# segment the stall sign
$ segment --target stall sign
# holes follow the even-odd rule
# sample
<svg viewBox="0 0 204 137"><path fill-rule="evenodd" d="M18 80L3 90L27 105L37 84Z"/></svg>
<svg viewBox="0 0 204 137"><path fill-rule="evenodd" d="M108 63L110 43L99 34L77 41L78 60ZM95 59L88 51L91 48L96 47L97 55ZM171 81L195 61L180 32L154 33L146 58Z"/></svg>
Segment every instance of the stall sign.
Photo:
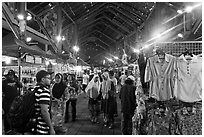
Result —
<svg viewBox="0 0 204 137"><path fill-rule="evenodd" d="M26 55L26 62L29 63L34 63L34 57L29 55Z"/></svg>
<svg viewBox="0 0 204 137"><path fill-rule="evenodd" d="M35 57L35 64L42 64L42 58L40 57Z"/></svg>

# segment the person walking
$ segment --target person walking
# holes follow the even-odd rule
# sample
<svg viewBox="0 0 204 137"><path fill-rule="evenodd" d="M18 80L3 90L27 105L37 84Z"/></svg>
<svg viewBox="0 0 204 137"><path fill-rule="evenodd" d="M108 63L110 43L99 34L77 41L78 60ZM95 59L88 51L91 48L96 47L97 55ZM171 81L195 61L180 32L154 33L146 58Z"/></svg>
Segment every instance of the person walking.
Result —
<svg viewBox="0 0 204 137"><path fill-rule="evenodd" d="M105 127L109 126L109 129L112 129L113 128L114 120L114 106L115 108L114 95L115 93L114 86L113 82L110 79L109 74L108 72L104 72L103 75L103 80L101 89L103 100L103 105L104 121L104 125Z"/></svg>
<svg viewBox="0 0 204 137"><path fill-rule="evenodd" d="M136 89L136 86L134 86L134 77L132 76L127 76L129 77L125 80L125 84L123 85L119 94L119 98L121 99L121 130L123 135L131 135L132 133L132 118L134 114L134 111L136 107L136 97L135 93Z"/></svg>
<svg viewBox="0 0 204 137"><path fill-rule="evenodd" d="M53 124L52 126L50 110L51 110L51 98L49 89L48 89L50 85L50 73L44 70L39 70L41 71L37 72L36 77L37 83L34 90L36 91L35 94L36 101L35 106L35 113L37 118L37 122L35 132L35 134L40 135L55 135L55 132Z"/></svg>
<svg viewBox="0 0 204 137"><path fill-rule="evenodd" d="M86 89L85 90L88 97L89 97L88 106L91 116L90 116L92 124L93 123L99 123L98 121L99 111L100 113L100 108L99 104L100 96L101 95L100 92L101 83L99 79L99 76L98 75L94 75L94 76L90 82L89 83Z"/></svg>
<svg viewBox="0 0 204 137"><path fill-rule="evenodd" d="M117 93L116 95L117 83L118 83L116 78L115 75L114 71L111 70L109 73L110 75L110 80L113 82L114 86L114 91L115 89L114 96L114 117L117 117L118 116L117 103Z"/></svg>
<svg viewBox="0 0 204 137"><path fill-rule="evenodd" d="M69 76L68 81L68 101L66 103L65 119L65 122L66 124L69 120L69 104L71 104L72 109L71 113L72 111L72 121L73 123L76 119L76 106L78 94L78 90L79 88L77 83L77 79L76 81L74 74L73 76L69 75L68 78Z"/></svg>
<svg viewBox="0 0 204 137"><path fill-rule="evenodd" d="M6 74L5 79L2 80L2 88L3 96L2 107L4 111L4 117L3 115L4 123L4 129L6 134L10 129L11 131L10 121L9 123L8 115L11 105L13 101L16 97L20 95L19 92L18 88L22 88L22 83L18 81L18 79L16 75L15 77L15 72L13 70L9 70L7 76Z"/></svg>
<svg viewBox="0 0 204 137"><path fill-rule="evenodd" d="M64 116L65 112L66 102L68 99L68 91L67 86L63 80L63 75L59 73L58 72L55 76L55 82L52 88L52 108L51 113L52 111L52 122L54 126L56 132L60 133L64 133L68 130L67 129L63 127L64 120L65 114Z"/></svg>

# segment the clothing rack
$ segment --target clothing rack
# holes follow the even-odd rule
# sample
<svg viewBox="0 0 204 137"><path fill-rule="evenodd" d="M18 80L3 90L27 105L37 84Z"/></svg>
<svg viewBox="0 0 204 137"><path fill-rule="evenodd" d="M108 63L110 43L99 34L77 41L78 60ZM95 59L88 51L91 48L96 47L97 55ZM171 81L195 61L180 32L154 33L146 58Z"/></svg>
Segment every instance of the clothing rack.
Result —
<svg viewBox="0 0 204 137"><path fill-rule="evenodd" d="M153 46L159 47L166 53L176 56L179 56L188 49L191 53L197 55L202 53L202 41L188 41L184 42L167 42L155 43L155 45Z"/></svg>

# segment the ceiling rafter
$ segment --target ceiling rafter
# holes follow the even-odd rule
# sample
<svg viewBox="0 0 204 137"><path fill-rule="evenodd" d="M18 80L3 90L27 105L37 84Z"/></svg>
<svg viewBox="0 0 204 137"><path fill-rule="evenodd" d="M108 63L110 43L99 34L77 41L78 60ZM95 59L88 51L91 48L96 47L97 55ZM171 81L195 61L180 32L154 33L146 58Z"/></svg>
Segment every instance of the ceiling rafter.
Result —
<svg viewBox="0 0 204 137"><path fill-rule="evenodd" d="M79 24L83 22L85 18L90 17L94 12L96 15L99 10L103 10L104 6L108 3L103 3L88 13L82 16L75 21Z"/></svg>
<svg viewBox="0 0 204 137"><path fill-rule="evenodd" d="M123 30L129 33L131 32L125 27L118 23L118 21L113 20L115 19L110 19L109 17L105 16L104 18L115 24L121 28Z"/></svg>
<svg viewBox="0 0 204 137"><path fill-rule="evenodd" d="M131 9L130 11L133 15L137 16L144 21L146 17L143 16L145 15L141 15L140 11L143 13L145 12L142 11L141 10L143 9L138 9L136 8L132 5L128 3L123 3L121 4L127 7L125 8L134 8L132 9L136 10L137 13L134 13ZM145 13L145 14L146 14L147 13Z"/></svg>
<svg viewBox="0 0 204 137"><path fill-rule="evenodd" d="M106 16L101 16L100 18L102 19L102 23L103 21L107 26L109 23L113 24L108 26L112 26L111 27L114 28L114 30L117 28L113 27L114 25L115 26L120 29L124 32L125 32L124 35L127 35L129 32L127 29L120 25L119 26L117 22L110 19ZM94 22L87 25L86 26L91 26L95 21ZM121 31L117 31L119 33L123 33ZM86 28L85 25L83 28ZM107 22L108 20L108 24Z"/></svg>
<svg viewBox="0 0 204 137"><path fill-rule="evenodd" d="M84 37L80 37L79 41L84 38L89 36L91 34L95 32L99 33L103 35L107 38L115 43L116 42L118 42L116 40L108 36L104 33L99 30L93 29L95 30L92 30L85 35L82 36Z"/></svg>
<svg viewBox="0 0 204 137"><path fill-rule="evenodd" d="M75 24L76 24L74 21L65 10L63 7L62 10L67 17Z"/></svg>
<svg viewBox="0 0 204 137"><path fill-rule="evenodd" d="M85 40L79 43L80 45L80 47L82 47L86 45L86 43L91 42L89 41L94 39L95 43L97 43L96 40L97 40L102 43L104 44L102 45L99 43L98 44L99 47L107 51L110 51L108 49L111 47L105 43L98 38L96 37L90 37L87 39L83 39ZM106 48L102 46L107 45L106 46Z"/></svg>
<svg viewBox="0 0 204 137"><path fill-rule="evenodd" d="M29 10L31 10L31 11L40 6L44 4L46 2L39 2L39 4L37 4Z"/></svg>
<svg viewBox="0 0 204 137"><path fill-rule="evenodd" d="M81 28L79 28L79 31L83 31L83 29L87 29L91 27L92 27L93 23L95 25L103 23L104 24L115 31L116 32L122 35L123 36L125 36L125 34L121 32L109 24L103 21L103 17L105 16L102 16L96 20L94 20L91 22L87 24L84 24L86 25Z"/></svg>
<svg viewBox="0 0 204 137"><path fill-rule="evenodd" d="M109 12L110 12L114 14L114 15L122 20L126 23L131 27L133 27L133 24L132 24L127 21L128 20L123 18L119 15L118 17L117 14L113 9L112 11L111 7L109 10L108 8ZM137 24L133 22L135 25Z"/></svg>
<svg viewBox="0 0 204 137"><path fill-rule="evenodd" d="M90 37L82 39L83 40L79 41L79 44L83 43L85 41L93 41L94 40L95 42L96 39L103 43L104 44L109 48L112 46L108 44L110 43L106 43L98 37L94 36L90 36Z"/></svg>
<svg viewBox="0 0 204 137"><path fill-rule="evenodd" d="M138 24L142 24L134 19L135 17L131 16L131 14L128 14L121 11L117 8L118 6L112 3L110 4L110 8L112 8L116 10L120 13L128 17L129 19ZM125 11L130 13L130 12L121 7L120 8L124 10L125 10Z"/></svg>
<svg viewBox="0 0 204 137"><path fill-rule="evenodd" d="M51 8L53 9L50 8L46 9L35 16L39 17L48 12L51 10L53 10L55 8L56 8L57 5L55 5ZM58 4L58 6L59 6L59 5Z"/></svg>
<svg viewBox="0 0 204 137"><path fill-rule="evenodd" d="M73 6L78 7L73 10L76 12L80 11L79 10L79 9L83 8L77 5L84 4L84 2L74 3L76 2L73 3L72 1L72 5L75 5ZM68 7L71 7L71 4L66 3L67 6L68 4Z"/></svg>

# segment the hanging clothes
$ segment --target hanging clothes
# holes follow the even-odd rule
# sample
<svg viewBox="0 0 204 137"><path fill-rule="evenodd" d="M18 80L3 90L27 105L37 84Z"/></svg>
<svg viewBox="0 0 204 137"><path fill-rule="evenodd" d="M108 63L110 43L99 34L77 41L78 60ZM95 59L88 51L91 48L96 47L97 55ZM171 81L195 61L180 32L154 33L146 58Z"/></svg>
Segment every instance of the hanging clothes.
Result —
<svg viewBox="0 0 204 137"><path fill-rule="evenodd" d="M187 102L194 102L202 100L202 58L197 56L193 55L192 60L188 61L185 59L184 55L182 55L178 58L177 63L177 70L178 75L176 78L175 86L174 90L174 94L176 98L182 101Z"/></svg>
<svg viewBox="0 0 204 137"><path fill-rule="evenodd" d="M135 93L136 97L136 102L137 106L134 112L134 116L132 118L132 134L135 135L141 135L146 134L145 129L146 125L145 124L145 116L146 110L145 105L145 101L147 98L144 93L142 86L140 74L140 70L139 66L136 66L135 69L135 75L134 73L135 79L136 89Z"/></svg>
<svg viewBox="0 0 204 137"><path fill-rule="evenodd" d="M161 62L158 57L158 55L151 57L147 60L147 63L145 71L145 82L150 82L149 95L149 97L155 98L158 101L165 101L170 99L173 98L173 90L175 82L176 68L176 58L171 55L165 53L165 58L164 62Z"/></svg>

